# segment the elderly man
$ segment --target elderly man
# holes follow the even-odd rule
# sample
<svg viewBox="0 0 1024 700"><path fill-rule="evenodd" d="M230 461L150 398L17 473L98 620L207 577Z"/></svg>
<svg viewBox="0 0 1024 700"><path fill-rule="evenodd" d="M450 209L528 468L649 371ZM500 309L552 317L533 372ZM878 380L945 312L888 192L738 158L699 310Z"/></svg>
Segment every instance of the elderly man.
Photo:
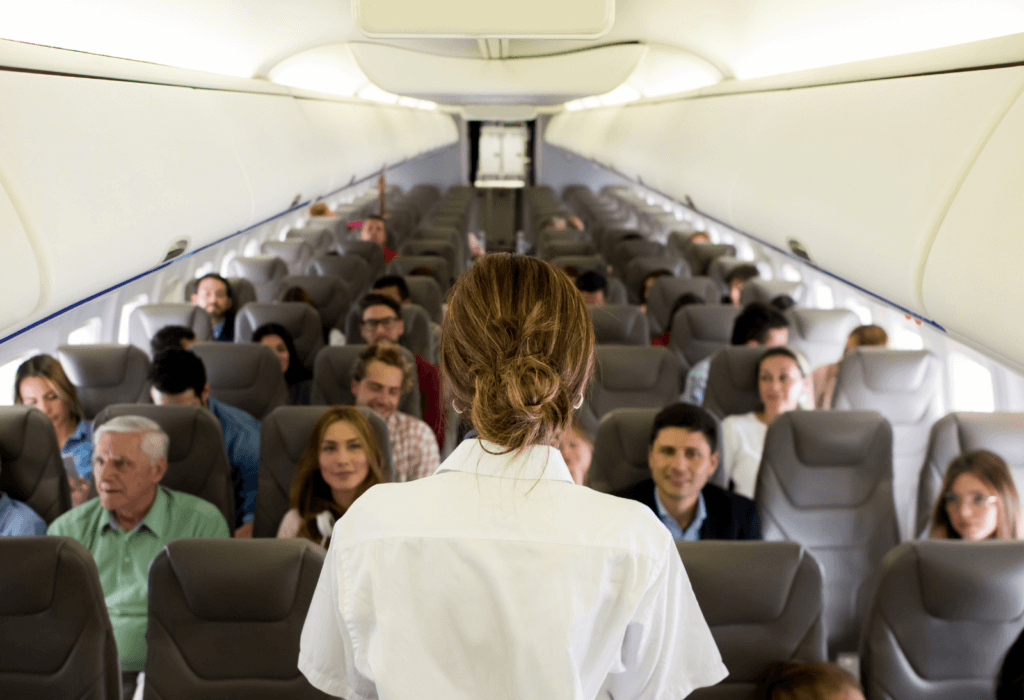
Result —
<svg viewBox="0 0 1024 700"><path fill-rule="evenodd" d="M150 563L168 542L182 538L229 537L227 523L214 505L194 496L166 488L159 484L167 469L168 437L154 421L138 416L119 416L101 425L94 433L93 468L98 497L62 515L49 526L48 535L73 537L90 551L96 563L121 662L125 697L131 697L138 672L143 670L146 656L148 573Z"/></svg>
<svg viewBox="0 0 1024 700"><path fill-rule="evenodd" d="M235 311L233 307L233 293L229 282L219 274L209 273L199 278L195 292L190 299L192 304L202 307L211 317L213 324L214 339L220 341L234 341L234 323Z"/></svg>

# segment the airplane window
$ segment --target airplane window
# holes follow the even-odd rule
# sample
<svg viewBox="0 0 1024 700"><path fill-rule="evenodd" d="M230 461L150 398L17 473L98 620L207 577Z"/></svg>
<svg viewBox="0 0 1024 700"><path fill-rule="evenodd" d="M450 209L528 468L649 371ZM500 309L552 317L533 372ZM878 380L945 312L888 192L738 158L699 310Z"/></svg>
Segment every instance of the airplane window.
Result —
<svg viewBox="0 0 1024 700"><path fill-rule="evenodd" d="M118 328L118 344L128 344L129 340L129 326L128 322L131 314L135 309L150 302L147 294L141 294L128 301L121 310Z"/></svg>
<svg viewBox="0 0 1024 700"><path fill-rule="evenodd" d="M773 267L772 269L771 264L765 261L761 261L755 264L762 280L769 281L775 278Z"/></svg>
<svg viewBox="0 0 1024 700"><path fill-rule="evenodd" d="M910 350L920 350L924 348L923 339L919 333L901 325L897 325L890 335L890 347L895 349Z"/></svg>
<svg viewBox="0 0 1024 700"><path fill-rule="evenodd" d="M842 305L856 313L863 325L870 325L872 322L872 314L870 308L866 305L852 298L848 298Z"/></svg>
<svg viewBox="0 0 1024 700"><path fill-rule="evenodd" d="M98 342L102 328L102 320L98 317L93 317L81 326L68 334L67 343L71 345L90 344L94 344Z"/></svg>
<svg viewBox="0 0 1024 700"><path fill-rule="evenodd" d="M246 243L243 250L243 257L249 257L260 255L260 241L254 238Z"/></svg>
<svg viewBox="0 0 1024 700"><path fill-rule="evenodd" d="M780 275L782 279L791 282L802 282L802 275L798 269L792 265L788 264L783 264L781 267L781 271Z"/></svg>
<svg viewBox="0 0 1024 700"><path fill-rule="evenodd" d="M25 361L31 357L40 354L42 351L38 349L33 349L22 354L10 361L0 367L0 400L0 404L5 405L14 405L14 382L18 367Z"/></svg>
<svg viewBox="0 0 1024 700"><path fill-rule="evenodd" d="M959 352L951 352L947 358L952 387L952 411L963 411L991 412L995 410L994 390L991 372L981 364Z"/></svg>
<svg viewBox="0 0 1024 700"><path fill-rule="evenodd" d="M736 257L741 260L748 261L753 261L755 257L753 247L746 240L736 240L734 243L737 249L737 253ZM723 235L723 242L725 239Z"/></svg>
<svg viewBox="0 0 1024 700"><path fill-rule="evenodd" d="M833 309L835 305L832 289L826 284L819 280L814 280L812 285L813 295L815 299L814 305L816 308L829 309Z"/></svg>

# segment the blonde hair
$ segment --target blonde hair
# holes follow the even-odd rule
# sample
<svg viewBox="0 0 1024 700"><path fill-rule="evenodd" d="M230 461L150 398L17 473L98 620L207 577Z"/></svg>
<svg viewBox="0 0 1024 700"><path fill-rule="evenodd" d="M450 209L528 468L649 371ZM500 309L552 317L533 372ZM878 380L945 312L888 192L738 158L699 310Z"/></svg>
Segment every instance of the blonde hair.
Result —
<svg viewBox="0 0 1024 700"><path fill-rule="evenodd" d="M513 451L534 444L555 444L571 424L574 404L582 396L595 364L595 340L592 322L582 296L570 279L555 267L539 259L507 254L485 255L457 280L450 293L448 310L443 321L440 361L441 380L459 410L463 410L481 437Z"/></svg>
<svg viewBox="0 0 1024 700"><path fill-rule="evenodd" d="M950 492L953 484L958 477L966 473L972 474L996 490L998 513L996 529L990 539L1017 539L1021 534L1018 530L1019 508L1019 499L1012 475L1005 461L994 453L987 450L977 450L959 456L952 461L947 470L933 515L933 524L929 534L930 538L945 539L962 539L952 524L943 497Z"/></svg>

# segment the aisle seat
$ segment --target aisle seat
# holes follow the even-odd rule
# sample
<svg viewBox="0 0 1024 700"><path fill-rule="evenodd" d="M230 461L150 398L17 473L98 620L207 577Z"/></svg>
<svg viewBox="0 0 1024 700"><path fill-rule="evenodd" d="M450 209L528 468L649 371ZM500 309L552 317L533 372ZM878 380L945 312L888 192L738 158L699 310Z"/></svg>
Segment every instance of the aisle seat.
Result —
<svg viewBox="0 0 1024 700"><path fill-rule="evenodd" d="M648 239L630 239L620 241L611 246L607 258L614 268L619 277L625 279L626 268L631 261L639 257L651 257L663 259L668 259L664 245L656 241Z"/></svg>
<svg viewBox="0 0 1024 700"><path fill-rule="evenodd" d="M594 376L589 386L578 414L589 430L595 432L602 417L607 413L618 408L662 408L678 400L684 377L678 360L674 354L666 348L606 345L596 347L597 359Z"/></svg>
<svg viewBox="0 0 1024 700"><path fill-rule="evenodd" d="M162 303L144 305L134 308L129 317L129 342L151 357L150 339L165 326L181 326L191 329L199 341L213 340L213 325L209 314L203 309L190 303Z"/></svg>
<svg viewBox="0 0 1024 700"><path fill-rule="evenodd" d="M285 263L288 269L288 275L301 274L314 255L314 251L305 241L292 238L283 241L275 240L268 240L263 242L260 247L261 253L279 258Z"/></svg>
<svg viewBox="0 0 1024 700"><path fill-rule="evenodd" d="M358 298L368 289L374 280L369 264L363 257L356 255L325 254L312 259L306 267L305 274L336 278L346 285L353 299Z"/></svg>
<svg viewBox="0 0 1024 700"><path fill-rule="evenodd" d="M712 355L702 407L720 420L730 415L742 414L759 410L761 403L756 376L757 364L766 349L758 347L736 346L727 346Z"/></svg>
<svg viewBox="0 0 1024 700"><path fill-rule="evenodd" d="M604 306L590 306L589 311L594 329L596 342L600 345L615 345L650 346L650 335L646 316L636 305L619 305L609 304Z"/></svg>
<svg viewBox="0 0 1024 700"><path fill-rule="evenodd" d="M393 260L386 268L387 274L406 275L419 268L426 268L430 270L432 276L437 282L443 293L447 294L452 282L451 269L447 261L443 257L434 255L401 255Z"/></svg>
<svg viewBox="0 0 1024 700"><path fill-rule="evenodd" d="M672 277L664 276L655 280L648 293L647 308L650 329L653 335L659 335L670 329L672 319L671 314L679 298L688 293L696 295L707 303L719 306L719 292L717 284L707 277Z"/></svg>
<svg viewBox="0 0 1024 700"><path fill-rule="evenodd" d="M250 303L235 316L235 332L234 337L236 343L250 343L255 330L266 323L277 323L287 329L292 336L300 361L311 370L317 352L325 345L319 313L309 304L301 302Z"/></svg>
<svg viewBox="0 0 1024 700"><path fill-rule="evenodd" d="M61 364L75 389L85 414L83 418L90 420L106 406L117 403L150 403L148 374L150 367L149 359L145 352L132 345L104 344L83 345L62 345L57 348L56 358Z"/></svg>
<svg viewBox="0 0 1024 700"><path fill-rule="evenodd" d="M282 294L292 287L302 288L311 298L320 316L323 329L327 331L331 328L338 327L354 300L348 285L338 277L303 274L305 275L289 275L282 280Z"/></svg>
<svg viewBox="0 0 1024 700"><path fill-rule="evenodd" d="M737 251L736 246L729 244L697 243L687 245L683 252L685 260L689 261L693 276L704 276L709 275L709 269L713 261L721 257L735 258Z"/></svg>
<svg viewBox="0 0 1024 700"><path fill-rule="evenodd" d="M288 387L283 375L277 355L268 347L258 343L238 343L204 342L193 345L190 350L202 360L210 388L210 395L217 400L240 409L261 420L276 407L287 404L289 400Z"/></svg>
<svg viewBox="0 0 1024 700"><path fill-rule="evenodd" d="M736 318L743 309L730 305L719 304L709 300L709 304L703 305L692 304L679 309L671 319L669 347L674 350L687 370L723 348L729 347Z"/></svg>
<svg viewBox="0 0 1024 700"><path fill-rule="evenodd" d="M356 255L362 258L368 265L370 271L369 280L374 280L384 274L385 263L383 250L376 242L357 239L339 240L336 244L336 251L342 255Z"/></svg>
<svg viewBox="0 0 1024 700"><path fill-rule="evenodd" d="M623 280L632 303L641 303L640 294L640 288L647 277L654 273L664 271L669 273L673 278L690 278L690 271L687 264L668 255L658 256L639 256L632 259L624 266Z"/></svg>
<svg viewBox="0 0 1024 700"><path fill-rule="evenodd" d="M229 261L226 267L228 275L241 277L250 281L255 289L257 302L265 303L273 300L280 293L280 280L289 274L288 266L279 258L269 255L241 256L233 258Z"/></svg>
<svg viewBox="0 0 1024 700"><path fill-rule="evenodd" d="M824 309L793 307L784 313L790 321L789 332L789 344L803 352L812 369L827 364L838 362L841 358L850 333L861 324L859 317L853 312L847 309Z"/></svg>
<svg viewBox="0 0 1024 700"><path fill-rule="evenodd" d="M42 411L22 405L0 406L0 490L14 499L25 503L49 524L72 507L67 475L52 423Z"/></svg>

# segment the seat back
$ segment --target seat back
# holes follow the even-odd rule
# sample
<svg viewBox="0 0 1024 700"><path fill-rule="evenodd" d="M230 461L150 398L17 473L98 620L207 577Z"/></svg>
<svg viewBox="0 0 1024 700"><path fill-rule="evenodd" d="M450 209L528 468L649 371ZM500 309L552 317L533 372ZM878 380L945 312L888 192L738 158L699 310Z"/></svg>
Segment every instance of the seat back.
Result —
<svg viewBox="0 0 1024 700"><path fill-rule="evenodd" d="M677 277L689 279L691 277L689 266L683 262L666 255L660 256L640 256L633 258L625 265L623 280L632 303L641 303L640 293L643 282L651 274L663 271L671 273L671 277Z"/></svg>
<svg viewBox="0 0 1024 700"><path fill-rule="evenodd" d="M556 267L562 268L567 267L571 267L581 274L585 272L592 271L607 277L607 263L600 255L562 255L549 258L549 262Z"/></svg>
<svg viewBox="0 0 1024 700"><path fill-rule="evenodd" d="M114 417L128 415L142 416L158 423L170 439L167 470L161 482L164 486L202 498L217 507L224 516L231 533L235 528L235 491L221 427L217 419L207 409L191 406L163 406L134 404L118 404L106 407L94 420L94 430Z"/></svg>
<svg viewBox="0 0 1024 700"><path fill-rule="evenodd" d="M857 651L861 620L866 613L874 580L884 554L899 542L892 496L892 431L887 421L875 411L792 411L778 416L769 426L757 479L756 498L766 540L793 540L809 548L824 570L825 614L830 654Z"/></svg>
<svg viewBox="0 0 1024 700"><path fill-rule="evenodd" d="M25 406L0 406L0 490L17 500L24 502L49 524L59 516L71 508L71 497L66 473L52 423L42 411Z"/></svg>
<svg viewBox="0 0 1024 700"><path fill-rule="evenodd" d="M728 244L695 243L687 245L684 251L684 256L690 264L693 276L704 276L709 274L710 264L719 257L735 257L737 251L735 246Z"/></svg>
<svg viewBox="0 0 1024 700"><path fill-rule="evenodd" d="M387 267L388 274L407 275L418 268L426 268L430 270L433 277L437 282L442 292L446 295L451 285L451 269L447 261L442 257L434 255L403 255L394 259Z"/></svg>
<svg viewBox="0 0 1024 700"><path fill-rule="evenodd" d="M370 285L372 281L370 267L364 258L354 255L325 254L312 259L307 266L305 274L336 278L346 285L353 299L361 295Z"/></svg>
<svg viewBox="0 0 1024 700"><path fill-rule="evenodd" d="M610 263L614 264L614 253L615 247L627 237L640 235L640 231L635 229L619 228L607 228L602 231L597 242L599 247L598 252ZM643 240L641 239L629 239L632 240Z"/></svg>
<svg viewBox="0 0 1024 700"><path fill-rule="evenodd" d="M616 243L611 249L611 253L608 259L620 277L625 279L627 266L633 259L640 257L667 259L664 245L656 241L645 239L631 239Z"/></svg>
<svg viewBox="0 0 1024 700"><path fill-rule="evenodd" d="M717 685L695 691L687 697L697 700L749 700L758 673L769 663L793 661L808 662L827 661L823 601L828 596L823 591L821 567L809 550L794 542L728 541L677 542L675 542L697 601L729 673L728 677Z"/></svg>
<svg viewBox="0 0 1024 700"><path fill-rule="evenodd" d="M383 249L376 242L355 239L337 241L336 249L342 256L353 255L361 257L367 264L369 269L369 281L375 280L384 274L385 265Z"/></svg>
<svg viewBox="0 0 1024 700"><path fill-rule="evenodd" d="M458 250L450 243L437 239L419 239L406 241L401 247L400 253L404 256L438 256L444 259L447 263L450 271L460 271Z"/></svg>
<svg viewBox="0 0 1024 700"><path fill-rule="evenodd" d="M344 346L328 346L322 349L317 357L313 372L313 385L311 395L311 403L315 405L354 405L355 398L351 390L353 365L360 355L368 346L364 344L349 344ZM413 386L410 391L403 394L399 402L398 410L418 418L422 415L420 396L415 360L412 353L407 348L400 348L410 366Z"/></svg>
<svg viewBox="0 0 1024 700"><path fill-rule="evenodd" d="M591 466L588 472L588 486L594 490L606 493L616 493L652 477L648 462L648 445L654 419L661 408L621 408L610 411L601 418L595 437Z"/></svg>
<svg viewBox="0 0 1024 700"><path fill-rule="evenodd" d="M550 261L556 258L566 256L591 256L595 254L595 247L590 241L584 240L558 240L548 239L542 243L538 243L537 251L540 258Z"/></svg>
<svg viewBox="0 0 1024 700"><path fill-rule="evenodd" d="M245 278L252 283L256 293L256 301L264 303L272 301L279 294L281 279L290 273L287 264L281 259L271 255L261 255L248 257L236 257L231 259L226 268L229 275Z"/></svg>
<svg viewBox="0 0 1024 700"><path fill-rule="evenodd" d="M326 557L323 548L301 539L276 540L182 539L168 543L152 562L149 575L149 613L145 689L146 696L170 700L203 697L211 700L243 697L253 699L287 698L325 700L330 697L313 687L298 668L300 634Z"/></svg>
<svg viewBox="0 0 1024 700"><path fill-rule="evenodd" d="M195 333L197 340L204 341L213 339L213 325L209 314L203 309L190 303L163 303L138 306L129 315L129 342L151 357L150 339L165 326L177 325L189 328Z"/></svg>
<svg viewBox="0 0 1024 700"><path fill-rule="evenodd" d="M735 320L741 311L739 307L711 302L705 305L688 305L678 310L671 320L670 325L671 334L669 345L681 358L686 368L691 367L705 358L730 345Z"/></svg>
<svg viewBox="0 0 1024 700"><path fill-rule="evenodd" d="M624 283L616 277L609 276L607 279L607 288L605 294L607 303L612 304L623 305L628 303L628 295Z"/></svg>
<svg viewBox="0 0 1024 700"><path fill-rule="evenodd" d="M932 523L932 515L949 465L957 457L965 453L983 449L991 451L1003 458L1009 467L1019 494L1024 494L1024 413L965 413L959 412L946 415L935 423L930 432L927 455L920 473L915 529L916 536L926 536Z"/></svg>
<svg viewBox="0 0 1024 700"><path fill-rule="evenodd" d="M262 254L279 258L286 264L289 274L294 275L303 274L306 266L314 254L313 249L303 240L292 238L283 241L275 240L264 241L261 245L260 250Z"/></svg>
<svg viewBox="0 0 1024 700"><path fill-rule="evenodd" d="M637 305L609 305L602 306L590 306L589 310L598 344L610 344L644 346L650 346L650 337L646 316Z"/></svg>
<svg viewBox="0 0 1024 700"><path fill-rule="evenodd" d="M340 279L332 276L306 275L289 275L282 280L282 292L293 287L301 288L310 296L320 316L322 327L326 329L337 327L344 317L353 301L348 285Z"/></svg>
<svg viewBox="0 0 1024 700"><path fill-rule="evenodd" d="M254 537L275 537L281 522L289 507L289 494L296 467L306 447L315 424L328 408L322 406L284 406L275 410L264 420L261 432L260 461L257 496L255 506ZM388 429L383 419L371 408L359 408L361 412L371 421L381 446L389 482L394 480L394 470Z"/></svg>
<svg viewBox="0 0 1024 700"><path fill-rule="evenodd" d="M726 281L733 270L742 265L751 264L750 262L731 256L721 256L716 258L710 262L707 268L707 275L718 283L723 294L727 294L731 288ZM748 280L746 284L750 284L752 280Z"/></svg>
<svg viewBox="0 0 1024 700"><path fill-rule="evenodd" d="M874 410L882 414L892 425L894 434L893 487L901 540L913 538L921 466L924 462L930 430L933 424L942 414L940 403L941 367L937 358L926 351L896 350L871 347L861 347L846 355L841 362L831 407L840 410Z"/></svg>
<svg viewBox="0 0 1024 700"><path fill-rule="evenodd" d="M434 278L419 275L415 276L405 276L404 279L409 289L411 302L423 308L434 323L441 323L443 311L443 297L440 287Z"/></svg>
<svg viewBox="0 0 1024 700"><path fill-rule="evenodd" d="M146 353L132 345L102 344L85 345L60 345L57 350L57 357L75 388L87 420L91 419L106 406L115 403L127 403L150 402L148 375L150 363Z"/></svg>
<svg viewBox="0 0 1024 700"><path fill-rule="evenodd" d="M304 241L309 247L313 256L324 254L334 246L334 238L330 229L326 226L307 226L289 230L286 235L286 240L297 240Z"/></svg>
<svg viewBox="0 0 1024 700"><path fill-rule="evenodd" d="M785 312L789 320L789 344L802 351L812 368L838 361L842 356L849 334L860 325L860 320L855 313L847 309L819 309L794 307Z"/></svg>
<svg viewBox="0 0 1024 700"><path fill-rule="evenodd" d="M47 698L74 698L84 700L120 700L122 696L119 657L96 564L90 552L74 539L67 537L5 537L0 539L0 588L0 673L0 684L4 697L31 700Z"/></svg>
<svg viewBox="0 0 1024 700"><path fill-rule="evenodd" d="M250 303L235 316L235 343L250 343L255 330L266 323L278 323L288 330L293 338L300 360L308 369L312 368L316 353L325 345L320 316L314 307L303 302Z"/></svg>
<svg viewBox="0 0 1024 700"><path fill-rule="evenodd" d="M867 697L876 700L900 700L904 698L927 698L931 700L995 700L994 680L1007 651L1024 627L1024 541L969 542L950 540L926 540L902 543L884 558L879 582L865 624L865 633L861 647L861 678Z"/></svg>
<svg viewBox="0 0 1024 700"><path fill-rule="evenodd" d="M206 342L197 343L190 348L203 362L210 387L210 395L217 400L240 409L261 420L271 411L278 406L286 405L289 400L288 388L276 354L267 347L258 343L234 343Z"/></svg>
<svg viewBox="0 0 1024 700"><path fill-rule="evenodd" d="M765 280L755 278L746 282L741 293L740 302L742 307L752 302L757 302L768 304L778 296L788 296L798 304L802 302L806 290L802 282L794 282L781 279Z"/></svg>
<svg viewBox="0 0 1024 700"><path fill-rule="evenodd" d="M597 347L597 359L595 375L591 382L578 415L590 431L594 433L602 416L616 408L661 408L678 400L683 377L678 359L667 348L606 345Z"/></svg>
<svg viewBox="0 0 1024 700"><path fill-rule="evenodd" d="M741 346L727 346L712 355L704 397L703 407L718 418L755 411L761 406L755 373L759 359L765 352L765 348Z"/></svg>
<svg viewBox="0 0 1024 700"><path fill-rule="evenodd" d="M672 277L664 276L657 279L648 291L647 312L651 335L659 335L670 328L672 312L678 299L689 292L702 298L704 302L718 306L719 292L717 284L706 277Z"/></svg>

